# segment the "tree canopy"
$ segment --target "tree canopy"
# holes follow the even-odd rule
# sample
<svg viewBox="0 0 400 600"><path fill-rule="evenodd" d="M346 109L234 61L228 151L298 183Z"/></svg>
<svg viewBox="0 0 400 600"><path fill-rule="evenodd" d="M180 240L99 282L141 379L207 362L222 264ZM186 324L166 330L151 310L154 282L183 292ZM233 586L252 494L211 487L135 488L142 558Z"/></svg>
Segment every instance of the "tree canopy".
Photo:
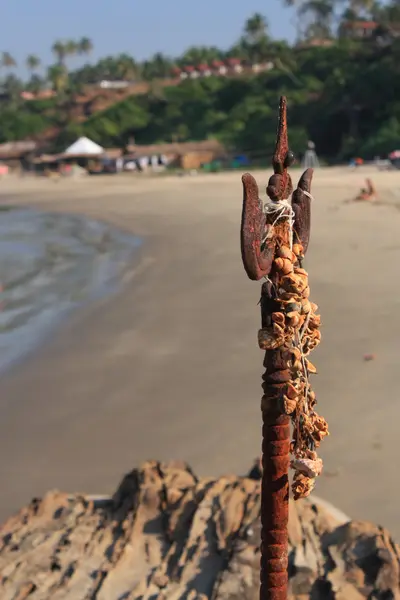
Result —
<svg viewBox="0 0 400 600"><path fill-rule="evenodd" d="M12 72L16 63L9 51L0 54L0 72L2 95L0 99L0 142L38 136L51 129L59 132L55 142L57 148L65 145L82 133L104 146L124 146L132 135L138 143L198 140L215 137L234 150L260 156L272 147L275 134L277 100L282 93L289 98L291 143L294 152L302 152L309 138L316 143L318 153L330 161L346 159L355 154L369 158L387 153L400 146L400 95L396 92L400 83L400 1L381 2L371 0L284 0L283 4L295 6L301 27L297 28L298 38L293 45L271 38L267 18L260 14L250 15L244 24L242 36L228 49L205 46L192 46L179 57L171 58L159 52L141 63L128 54L106 57L93 64L87 63L75 70L69 70L69 59L75 55L77 62L91 53L93 46L91 39L56 41L52 47L56 62L45 71L40 58L33 54L27 57L26 65L32 75L28 83L21 82ZM106 109L76 120L74 116L75 98L88 86L98 84L102 79L151 82L145 94L126 97ZM207 64L236 57L249 66L243 74L235 76L214 76L185 80L178 84L170 82L172 66ZM23 89L36 92L50 85L57 95L47 100L22 101L20 94ZM254 62L270 62L274 67L256 75L249 68Z"/></svg>

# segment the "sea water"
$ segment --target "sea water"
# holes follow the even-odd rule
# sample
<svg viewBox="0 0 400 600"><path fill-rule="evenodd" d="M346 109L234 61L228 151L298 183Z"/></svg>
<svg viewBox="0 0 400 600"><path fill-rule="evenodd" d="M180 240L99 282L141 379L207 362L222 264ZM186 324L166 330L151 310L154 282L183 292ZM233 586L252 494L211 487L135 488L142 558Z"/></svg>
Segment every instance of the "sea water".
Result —
<svg viewBox="0 0 400 600"><path fill-rule="evenodd" d="M107 224L80 216L43 212L25 208L0 207L0 373L34 349L57 323L72 310L86 302L97 299L118 289L123 273L133 261L141 240Z"/></svg>

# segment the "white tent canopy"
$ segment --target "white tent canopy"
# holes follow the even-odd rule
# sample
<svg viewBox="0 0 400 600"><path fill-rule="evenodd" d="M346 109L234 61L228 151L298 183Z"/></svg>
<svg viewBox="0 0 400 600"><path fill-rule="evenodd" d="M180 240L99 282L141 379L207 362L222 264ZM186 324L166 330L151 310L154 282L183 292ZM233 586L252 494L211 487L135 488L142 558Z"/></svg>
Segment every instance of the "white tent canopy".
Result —
<svg viewBox="0 0 400 600"><path fill-rule="evenodd" d="M90 156L103 154L104 150L102 147L86 137L81 137L64 151L66 155L86 155Z"/></svg>

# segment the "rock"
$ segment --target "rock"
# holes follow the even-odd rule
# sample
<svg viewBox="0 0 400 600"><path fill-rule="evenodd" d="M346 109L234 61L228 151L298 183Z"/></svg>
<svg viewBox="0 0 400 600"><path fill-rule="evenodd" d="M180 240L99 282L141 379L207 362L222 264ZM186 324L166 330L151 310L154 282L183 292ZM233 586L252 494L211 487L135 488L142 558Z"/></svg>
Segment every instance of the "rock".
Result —
<svg viewBox="0 0 400 600"><path fill-rule="evenodd" d="M125 476L113 498L98 498L50 492L41 500L36 499L0 527L0 600L87 600L138 600L142 598L208 600L255 600L259 598L260 482L258 477L222 477L218 479L198 479L186 464L149 462ZM366 522L346 521L341 514L311 497L290 505L289 552L290 600L327 600L396 599L400 597L400 574L399 549L386 530Z"/></svg>

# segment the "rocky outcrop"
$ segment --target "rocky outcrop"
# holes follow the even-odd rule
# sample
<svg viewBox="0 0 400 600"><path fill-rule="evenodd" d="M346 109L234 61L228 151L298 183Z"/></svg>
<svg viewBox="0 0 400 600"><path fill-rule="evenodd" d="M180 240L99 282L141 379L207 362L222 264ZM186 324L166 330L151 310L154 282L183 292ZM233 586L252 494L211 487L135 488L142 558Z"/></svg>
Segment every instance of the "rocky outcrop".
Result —
<svg viewBox="0 0 400 600"><path fill-rule="evenodd" d="M104 499L50 492L41 500L35 499L0 528L0 600L90 600L179 599L258 600L260 524L260 485L256 468L249 477L222 477L218 479L199 479L185 464L148 462L125 477L113 497ZM290 505L290 587L292 600L360 600L364 598L386 600L400 598L399 549L386 530L365 522L349 521L312 498Z"/></svg>

